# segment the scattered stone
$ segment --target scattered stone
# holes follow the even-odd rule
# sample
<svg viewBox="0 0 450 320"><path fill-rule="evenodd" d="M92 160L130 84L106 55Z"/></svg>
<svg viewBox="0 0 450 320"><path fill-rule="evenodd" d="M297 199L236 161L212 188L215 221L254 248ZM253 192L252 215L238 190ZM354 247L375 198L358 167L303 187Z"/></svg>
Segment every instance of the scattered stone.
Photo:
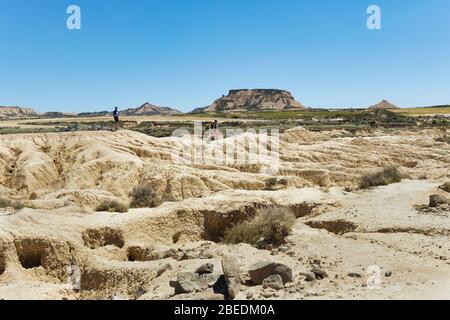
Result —
<svg viewBox="0 0 450 320"><path fill-rule="evenodd" d="M184 272L177 275L177 280L175 281L171 281L169 285L175 288L175 294L191 293L195 291L196 287L195 282L198 277L195 273Z"/></svg>
<svg viewBox="0 0 450 320"><path fill-rule="evenodd" d="M193 300L208 301L220 301L225 299L224 295L215 293L205 292L201 292L203 293L200 293L194 297L190 298Z"/></svg>
<svg viewBox="0 0 450 320"><path fill-rule="evenodd" d="M386 277L391 277L392 275L392 271L386 271L385 274Z"/></svg>
<svg viewBox="0 0 450 320"><path fill-rule="evenodd" d="M253 292L249 291L250 292L247 292L246 298L249 300L251 300L254 296Z"/></svg>
<svg viewBox="0 0 450 320"><path fill-rule="evenodd" d="M305 274L304 272L305 280L305 281L310 282L316 280L316 277L314 273L312 272L306 272Z"/></svg>
<svg viewBox="0 0 450 320"><path fill-rule="evenodd" d="M220 294L213 293L205 291L206 292L197 292L193 293L176 295L176 296L170 298L169 300L176 300L180 301L181 300L185 301L189 300L204 301L212 301L223 300L225 299L224 295Z"/></svg>
<svg viewBox="0 0 450 320"><path fill-rule="evenodd" d="M203 290L211 286L211 284L217 281L220 275L214 274L206 274L200 275L196 273L188 272L182 272L177 275L177 280L173 281L170 281L170 286L175 287L175 294L190 293L200 290Z"/></svg>
<svg viewBox="0 0 450 320"><path fill-rule="evenodd" d="M139 297L147 293L147 289L146 291L143 287L139 287L136 292L136 296Z"/></svg>
<svg viewBox="0 0 450 320"><path fill-rule="evenodd" d="M320 266L321 264L321 260L319 259L314 259L313 262L314 265Z"/></svg>
<svg viewBox="0 0 450 320"><path fill-rule="evenodd" d="M274 293L265 291L261 293L262 297L267 298L269 298L274 297Z"/></svg>
<svg viewBox="0 0 450 320"><path fill-rule="evenodd" d="M172 269L172 265L169 263L167 263L165 264L158 269L157 274L158 278L160 276L167 271Z"/></svg>
<svg viewBox="0 0 450 320"><path fill-rule="evenodd" d="M262 262L255 263L250 267L249 272L251 279L253 283L259 285L263 283L263 280L272 275L277 275L281 276L283 283L292 282L293 280L293 276L292 269L284 264L267 261Z"/></svg>
<svg viewBox="0 0 450 320"><path fill-rule="evenodd" d="M443 184L444 185L439 186L439 190L440 189L448 193L450 193L450 181L448 181Z"/></svg>
<svg viewBox="0 0 450 320"><path fill-rule="evenodd" d="M240 274L239 264L236 258L229 256L224 256L222 259L222 267L224 275L225 282L227 286L229 298L234 299L238 293L242 282Z"/></svg>
<svg viewBox="0 0 450 320"><path fill-rule="evenodd" d="M317 266L314 266L311 270L314 274L316 279L319 280L321 280L327 277L328 276L326 272L324 270Z"/></svg>
<svg viewBox="0 0 450 320"><path fill-rule="evenodd" d="M163 251L159 253L159 259L164 259L171 258L175 260L179 260L180 258L180 253L178 252L174 249L170 249Z"/></svg>
<svg viewBox="0 0 450 320"><path fill-rule="evenodd" d="M450 204L450 199L446 197L436 194L430 196L429 207L437 207L438 205L445 204Z"/></svg>
<svg viewBox="0 0 450 320"><path fill-rule="evenodd" d="M214 265L210 263L208 263L199 267L195 272L199 274L209 274L213 273L214 269Z"/></svg>
<svg viewBox="0 0 450 320"><path fill-rule="evenodd" d="M362 275L358 273L354 272L351 272L347 274L349 277L358 278L362 278Z"/></svg>
<svg viewBox="0 0 450 320"><path fill-rule="evenodd" d="M276 274L274 275L272 275L263 280L263 288L270 288L276 290L280 290L284 288L283 281L280 275Z"/></svg>

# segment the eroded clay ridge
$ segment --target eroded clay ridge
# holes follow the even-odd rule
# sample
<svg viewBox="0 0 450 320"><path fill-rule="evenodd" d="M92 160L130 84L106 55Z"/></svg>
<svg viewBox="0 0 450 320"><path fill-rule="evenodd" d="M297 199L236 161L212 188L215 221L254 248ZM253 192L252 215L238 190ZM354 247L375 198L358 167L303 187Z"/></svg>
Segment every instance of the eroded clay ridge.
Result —
<svg viewBox="0 0 450 320"><path fill-rule="evenodd" d="M21 200L29 200L35 208L55 208L73 204L94 207L104 200L119 199L129 201L130 192L137 184L148 183L154 187L163 201L174 201L207 196L223 190L276 190L281 188L318 186L327 187L335 185L354 188L362 175L389 165L399 166L403 173L412 178L426 177L438 179L448 175L450 161L448 144L435 141L439 133L431 130L419 132L403 132L399 135L364 137L364 132L357 138L340 138L345 132L314 133L302 128L287 130L281 137L279 152L279 167L269 175L263 164L227 164L214 163L215 159L205 159L206 163L190 164L175 163L172 159L172 153L176 147L174 138L161 139L130 131L110 132L87 132L44 134L2 135L0 139L0 196ZM244 141L235 147L248 157L249 150Z"/></svg>

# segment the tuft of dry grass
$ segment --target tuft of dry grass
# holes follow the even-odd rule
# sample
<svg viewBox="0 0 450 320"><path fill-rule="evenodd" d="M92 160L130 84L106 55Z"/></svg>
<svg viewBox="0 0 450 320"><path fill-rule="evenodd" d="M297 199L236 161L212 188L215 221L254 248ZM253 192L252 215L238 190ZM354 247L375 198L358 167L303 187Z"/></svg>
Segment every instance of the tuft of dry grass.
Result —
<svg viewBox="0 0 450 320"><path fill-rule="evenodd" d="M101 203L101 204L97 206L96 211L116 212L123 213L128 212L128 207L126 204L113 200L106 200Z"/></svg>
<svg viewBox="0 0 450 320"><path fill-rule="evenodd" d="M365 189L376 186L383 186L402 181L402 177L400 173L397 168L392 166L388 166L377 172L365 175L361 178L360 185L359 185L361 189Z"/></svg>
<svg viewBox="0 0 450 320"><path fill-rule="evenodd" d="M130 205L133 208L144 208L149 207L151 208L159 206L162 202L157 195L153 187L147 184L142 184L135 187L131 193L132 201Z"/></svg>
<svg viewBox="0 0 450 320"><path fill-rule="evenodd" d="M295 214L284 208L275 208L271 209L265 209L257 216L253 220L241 222L226 230L223 237L222 242L230 244L247 243L252 245L256 245L262 243L277 245L284 243L285 237L289 235L296 220Z"/></svg>

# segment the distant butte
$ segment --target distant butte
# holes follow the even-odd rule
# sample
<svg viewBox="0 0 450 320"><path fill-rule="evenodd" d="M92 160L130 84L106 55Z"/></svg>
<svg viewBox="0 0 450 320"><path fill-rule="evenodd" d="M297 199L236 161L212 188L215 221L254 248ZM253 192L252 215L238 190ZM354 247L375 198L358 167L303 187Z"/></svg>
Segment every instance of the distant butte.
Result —
<svg viewBox="0 0 450 320"><path fill-rule="evenodd" d="M195 112L208 112L215 113L213 112L221 113L232 112L253 111L276 110L282 110L295 109L299 110L306 109L302 104L295 100L291 93L285 90L273 89L236 89L229 91L228 95L222 97L213 102L210 106L203 108L199 108L193 111Z"/></svg>

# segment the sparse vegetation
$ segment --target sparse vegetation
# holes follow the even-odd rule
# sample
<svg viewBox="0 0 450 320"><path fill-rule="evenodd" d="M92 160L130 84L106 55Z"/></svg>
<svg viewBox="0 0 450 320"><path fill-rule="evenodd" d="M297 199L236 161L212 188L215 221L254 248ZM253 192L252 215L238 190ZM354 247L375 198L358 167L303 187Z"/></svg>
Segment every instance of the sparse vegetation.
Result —
<svg viewBox="0 0 450 320"><path fill-rule="evenodd" d="M296 220L295 214L286 209L265 209L257 216L253 220L239 223L225 231L222 241L229 244L247 243L252 245L256 245L260 243L279 245L284 242L285 237L289 235Z"/></svg>
<svg viewBox="0 0 450 320"><path fill-rule="evenodd" d="M148 184L142 184L135 187L131 193L132 201L130 205L133 208L143 208L148 207L152 208L161 205L162 201L157 195L156 192L152 186Z"/></svg>
<svg viewBox="0 0 450 320"><path fill-rule="evenodd" d="M446 136L442 137L439 137L434 140L437 142L441 142L445 143L450 144L450 137Z"/></svg>
<svg viewBox="0 0 450 320"><path fill-rule="evenodd" d="M101 203L101 204L97 206L96 211L100 212L101 211L112 212L116 212L123 213L128 212L128 207L126 204L113 200L106 200Z"/></svg>
<svg viewBox="0 0 450 320"><path fill-rule="evenodd" d="M18 201L12 201L8 199L2 198L0 196L0 208L12 208L16 210L20 210L24 208L25 206L24 204Z"/></svg>
<svg viewBox="0 0 450 320"><path fill-rule="evenodd" d="M438 188L446 192L450 193L450 181L448 181L446 182Z"/></svg>
<svg viewBox="0 0 450 320"><path fill-rule="evenodd" d="M397 167L389 166L375 173L369 174L362 177L360 183L360 188L365 189L376 186L381 186L388 185L392 183L396 183L401 181L402 177Z"/></svg>
<svg viewBox="0 0 450 320"><path fill-rule="evenodd" d="M275 190L280 187L286 188L284 187L286 187L288 183L286 179L282 178L272 177L270 178L268 178L265 182L266 186L266 190Z"/></svg>

